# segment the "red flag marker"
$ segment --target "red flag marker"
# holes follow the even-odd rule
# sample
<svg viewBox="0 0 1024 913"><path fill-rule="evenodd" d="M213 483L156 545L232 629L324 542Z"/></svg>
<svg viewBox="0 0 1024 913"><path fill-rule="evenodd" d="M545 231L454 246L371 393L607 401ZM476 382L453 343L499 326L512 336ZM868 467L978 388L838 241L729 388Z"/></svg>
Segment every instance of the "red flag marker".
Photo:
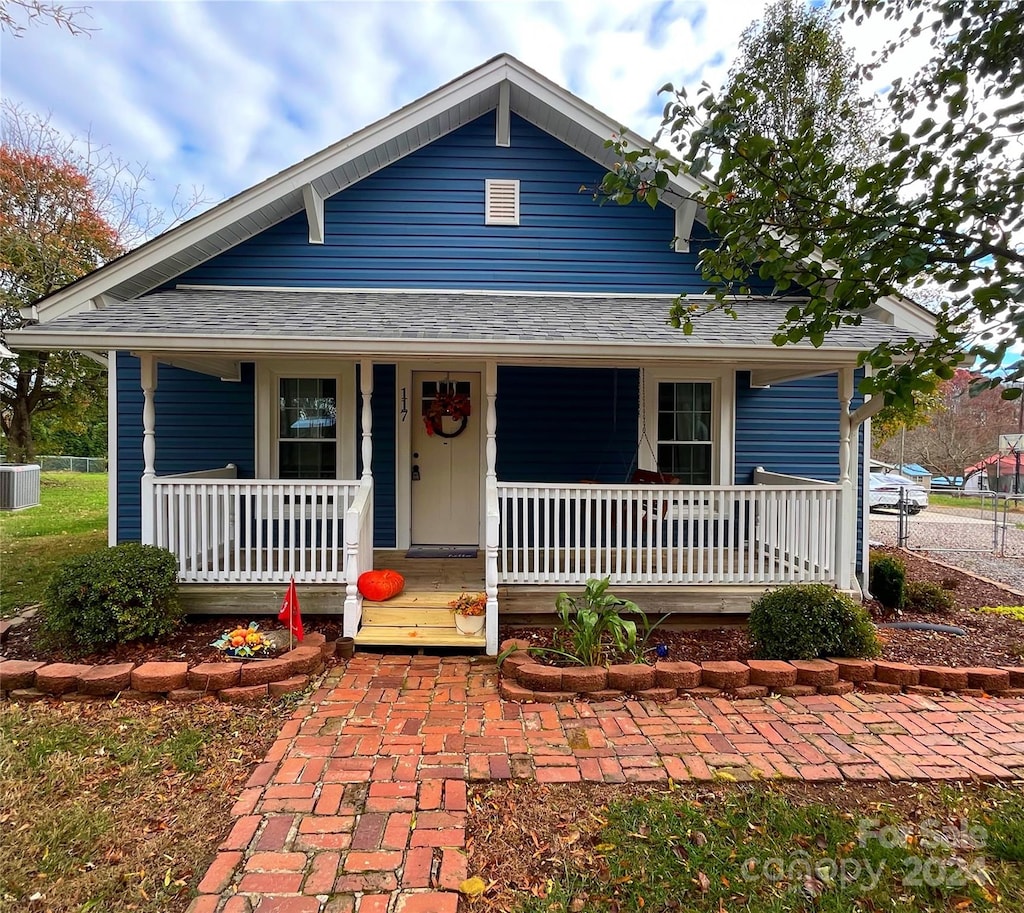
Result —
<svg viewBox="0 0 1024 913"><path fill-rule="evenodd" d="M284 598L281 610L277 618L287 626L291 634L299 641L303 640L304 632L294 578L292 577Z"/></svg>

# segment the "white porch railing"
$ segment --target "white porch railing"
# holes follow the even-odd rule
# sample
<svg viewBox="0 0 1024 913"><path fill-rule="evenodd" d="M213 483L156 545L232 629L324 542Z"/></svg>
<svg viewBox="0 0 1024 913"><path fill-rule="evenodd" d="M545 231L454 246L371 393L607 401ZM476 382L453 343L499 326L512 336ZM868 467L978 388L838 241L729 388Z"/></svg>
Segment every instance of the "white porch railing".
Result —
<svg viewBox="0 0 1024 913"><path fill-rule="evenodd" d="M609 576L616 585L727 584L769 585L790 582L836 582L836 531L839 485L801 480L795 484L740 486L563 485L557 484L498 483L500 525L498 551L499 579L506 584L580 584L591 578Z"/></svg>
<svg viewBox="0 0 1024 913"><path fill-rule="evenodd" d="M177 555L179 582L281 583L293 578L300 583L346 583L346 515L360 488L360 481L242 480L233 478L234 467L152 479L154 543Z"/></svg>

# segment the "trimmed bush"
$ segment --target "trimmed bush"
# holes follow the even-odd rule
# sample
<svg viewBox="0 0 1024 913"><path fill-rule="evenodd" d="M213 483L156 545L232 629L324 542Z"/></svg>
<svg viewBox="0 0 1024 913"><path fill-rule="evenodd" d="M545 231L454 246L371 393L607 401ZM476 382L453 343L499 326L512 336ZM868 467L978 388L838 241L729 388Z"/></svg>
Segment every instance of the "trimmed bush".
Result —
<svg viewBox="0 0 1024 913"><path fill-rule="evenodd" d="M74 558L62 564L52 578L47 588L42 618L42 630L45 637L58 644L78 647L87 651L144 638L158 637L174 629L181 617L177 583L177 566L174 556L159 547L126 543Z"/></svg>
<svg viewBox="0 0 1024 913"><path fill-rule="evenodd" d="M879 655L880 645L874 626L866 609L848 596L824 584L799 584L779 588L765 593L753 604L748 622L750 637L758 658L779 660L810 659L832 656L851 657L870 657Z"/></svg>
<svg viewBox="0 0 1024 913"><path fill-rule="evenodd" d="M947 614L953 611L954 605L953 599L949 592L937 584L925 581L908 581L906 585L904 607L914 611Z"/></svg>
<svg viewBox="0 0 1024 913"><path fill-rule="evenodd" d="M902 562L890 555L871 555L869 569L869 590L872 596L880 602L884 608L898 612L905 604L906 570Z"/></svg>

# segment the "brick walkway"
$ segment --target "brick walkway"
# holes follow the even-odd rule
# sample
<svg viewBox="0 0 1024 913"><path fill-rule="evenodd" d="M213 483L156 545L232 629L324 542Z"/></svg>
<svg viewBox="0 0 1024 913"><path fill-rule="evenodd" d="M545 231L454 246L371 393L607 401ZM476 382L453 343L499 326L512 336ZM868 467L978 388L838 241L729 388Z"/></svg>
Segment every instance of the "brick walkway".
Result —
<svg viewBox="0 0 1024 913"><path fill-rule="evenodd" d="M1024 701L869 695L730 701L719 699L652 704L639 702L534 704L520 705L499 700L493 660L360 655L336 671L287 724L234 806L235 824L199 887L191 913L455 913L458 885L468 875L464 848L468 781L534 777L538 782L650 782L777 777L824 781L906 779L990 779L1024 777Z"/></svg>

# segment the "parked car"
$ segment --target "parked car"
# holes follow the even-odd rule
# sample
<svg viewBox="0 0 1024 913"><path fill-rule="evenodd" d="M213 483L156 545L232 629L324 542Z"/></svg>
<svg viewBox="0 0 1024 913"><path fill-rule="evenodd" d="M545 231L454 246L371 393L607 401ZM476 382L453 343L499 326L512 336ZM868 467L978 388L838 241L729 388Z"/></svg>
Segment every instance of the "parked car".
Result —
<svg viewBox="0 0 1024 913"><path fill-rule="evenodd" d="M909 514L915 514L928 507L928 491L920 485L898 474L871 472L869 485L870 493L869 506L872 511L887 509L893 510L898 509L902 490Z"/></svg>

